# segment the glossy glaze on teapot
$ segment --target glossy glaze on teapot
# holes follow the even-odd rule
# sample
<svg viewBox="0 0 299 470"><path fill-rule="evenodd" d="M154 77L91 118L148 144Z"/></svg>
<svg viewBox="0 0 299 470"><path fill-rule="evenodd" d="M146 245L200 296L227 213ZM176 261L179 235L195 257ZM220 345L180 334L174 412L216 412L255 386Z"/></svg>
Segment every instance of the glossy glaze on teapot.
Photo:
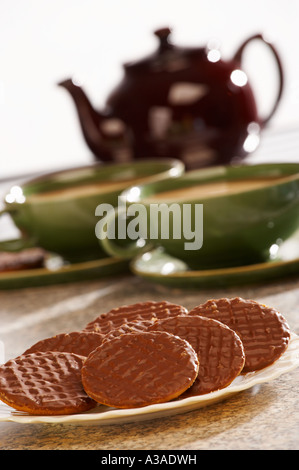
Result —
<svg viewBox="0 0 299 470"><path fill-rule="evenodd" d="M170 40L170 29L164 28L155 32L159 42L158 50L142 60L125 64L123 79L108 97L105 110L95 110L85 92L70 79L59 83L69 91L75 102L83 133L87 144L98 160L106 161L127 161L150 157L168 157L181 159L188 169L211 165L228 163L235 159L242 159L258 146L261 130L274 113L280 100L283 86L283 74L280 59L274 47L265 41L261 35L252 36L243 43L230 61L222 61L219 49L180 47L173 45ZM266 43L272 52L278 66L279 78L279 87L273 108L265 120L260 118L252 90L247 77L241 66L243 50L249 42L256 39Z"/></svg>

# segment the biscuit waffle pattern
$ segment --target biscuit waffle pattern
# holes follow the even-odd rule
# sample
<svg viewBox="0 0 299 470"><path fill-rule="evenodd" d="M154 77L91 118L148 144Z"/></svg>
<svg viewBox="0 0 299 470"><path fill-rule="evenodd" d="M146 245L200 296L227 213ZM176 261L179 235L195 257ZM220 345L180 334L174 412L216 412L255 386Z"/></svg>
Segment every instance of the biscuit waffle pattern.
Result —
<svg viewBox="0 0 299 470"><path fill-rule="evenodd" d="M85 358L80 356L68 353L52 352L40 352L32 354L19 356L18 358L10 360L5 364L0 367L0 399L17 410L26 411L32 414L54 415L55 414L69 414L88 410L95 406L95 402L86 394L83 388L81 380L81 369Z"/></svg>
<svg viewBox="0 0 299 470"><path fill-rule="evenodd" d="M150 301L123 306L113 309L108 312L101 315L85 326L84 331L94 331L105 334L125 323L136 320L142 321L143 320L151 320L154 318L164 318L187 313L187 309L185 307L165 301L158 302Z"/></svg>
<svg viewBox="0 0 299 470"><path fill-rule="evenodd" d="M82 369L82 382L87 394L100 403L121 408L145 406L154 403L161 403L176 397L192 385L197 375L198 369L198 359L196 353L187 341L164 332L142 333L135 334L125 334L105 342L88 357Z"/></svg>
<svg viewBox="0 0 299 470"><path fill-rule="evenodd" d="M251 300L247 300L237 297L232 299L223 298L216 300L210 300L203 304L196 307L189 312L189 315L200 315L220 321L236 331L243 343L245 352L245 364L243 373L261 369L275 362L283 353L287 348L290 338L290 330L286 321L282 315L273 308L263 305Z"/></svg>

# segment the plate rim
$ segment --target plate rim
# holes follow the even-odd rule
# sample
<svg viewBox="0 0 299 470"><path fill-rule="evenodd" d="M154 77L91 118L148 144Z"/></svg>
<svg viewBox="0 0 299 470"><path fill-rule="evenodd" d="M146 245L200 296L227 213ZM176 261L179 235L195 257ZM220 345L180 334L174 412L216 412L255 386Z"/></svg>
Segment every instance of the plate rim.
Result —
<svg viewBox="0 0 299 470"><path fill-rule="evenodd" d="M185 271L176 271L171 273L151 272L150 271L146 272L141 270L135 266L145 253L139 255L130 262L130 268L132 271L134 273L144 277L158 277L165 278L198 277L196 278L205 277L212 277L218 275L227 275L232 274L252 272L264 270L269 270L283 266L286 266L294 264L299 263L299 257L289 260L270 261L256 264L232 267L196 270L189 269ZM160 250L159 248L155 248L148 253ZM181 261L173 256L172 258Z"/></svg>
<svg viewBox="0 0 299 470"><path fill-rule="evenodd" d="M46 267L26 269L19 270L7 272L0 272L0 286L2 281L6 281L6 280L26 278L38 276L50 276L60 274L66 274L69 272L77 272L83 270L92 269L98 267L104 267L115 264L124 264L125 260L115 257L111 257L107 256L107 257L74 263L65 264L56 269L50 269Z"/></svg>

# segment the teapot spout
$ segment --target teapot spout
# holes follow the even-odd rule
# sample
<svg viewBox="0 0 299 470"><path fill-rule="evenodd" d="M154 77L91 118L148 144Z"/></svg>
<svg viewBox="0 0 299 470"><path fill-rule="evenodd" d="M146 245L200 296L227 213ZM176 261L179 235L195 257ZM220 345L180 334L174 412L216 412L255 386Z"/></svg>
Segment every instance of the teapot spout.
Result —
<svg viewBox="0 0 299 470"><path fill-rule="evenodd" d="M106 118L102 114L95 110L83 89L71 79L66 79L66 80L59 82L58 85L66 89L70 94L74 102L85 141L92 152L97 158L103 161L109 161L113 160L111 153L105 144L104 140L104 136L101 130L101 121Z"/></svg>

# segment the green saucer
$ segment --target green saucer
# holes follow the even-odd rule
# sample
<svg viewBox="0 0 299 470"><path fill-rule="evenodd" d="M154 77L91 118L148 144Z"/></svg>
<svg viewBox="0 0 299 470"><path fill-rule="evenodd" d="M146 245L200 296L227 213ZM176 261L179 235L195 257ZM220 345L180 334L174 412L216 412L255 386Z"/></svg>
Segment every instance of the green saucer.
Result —
<svg viewBox="0 0 299 470"><path fill-rule="evenodd" d="M298 232L280 247L278 252L273 260L263 263L234 267L203 270L191 270L185 262L169 255L161 248L154 249L135 258L130 264L130 269L134 274L152 282L168 286L183 288L192 288L200 286L205 287L224 287L243 284L253 284L277 279L299 274L299 232Z"/></svg>
<svg viewBox="0 0 299 470"><path fill-rule="evenodd" d="M55 255L49 255L43 268L28 269L17 271L0 273L0 290L33 287L37 287L72 282L76 282L84 280L91 280L109 276L121 274L128 271L128 262L117 258L110 257L69 264L64 263L63 259Z"/></svg>

